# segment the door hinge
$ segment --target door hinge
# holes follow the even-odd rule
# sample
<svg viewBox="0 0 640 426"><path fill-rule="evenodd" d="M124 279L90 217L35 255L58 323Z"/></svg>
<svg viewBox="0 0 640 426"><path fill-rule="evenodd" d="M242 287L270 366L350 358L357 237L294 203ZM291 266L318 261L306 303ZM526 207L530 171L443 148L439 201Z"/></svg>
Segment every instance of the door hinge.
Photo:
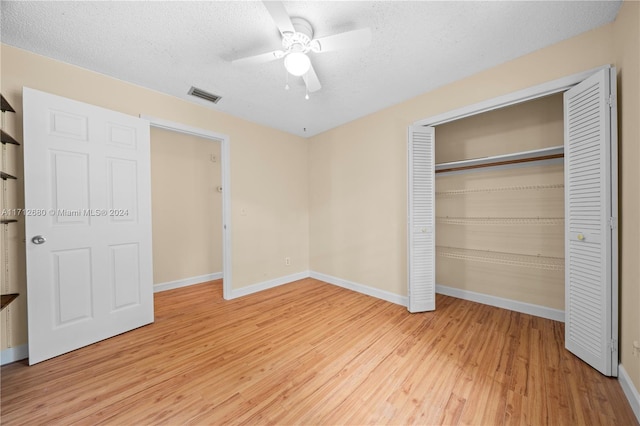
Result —
<svg viewBox="0 0 640 426"><path fill-rule="evenodd" d="M612 230L616 228L616 218L614 217L610 217L609 220L609 225Z"/></svg>
<svg viewBox="0 0 640 426"><path fill-rule="evenodd" d="M610 94L608 98L608 104L611 109L614 103L614 98L612 94Z"/></svg>
<svg viewBox="0 0 640 426"><path fill-rule="evenodd" d="M617 352L618 348L618 343L616 339L612 339L609 344L610 350L613 354L613 352Z"/></svg>

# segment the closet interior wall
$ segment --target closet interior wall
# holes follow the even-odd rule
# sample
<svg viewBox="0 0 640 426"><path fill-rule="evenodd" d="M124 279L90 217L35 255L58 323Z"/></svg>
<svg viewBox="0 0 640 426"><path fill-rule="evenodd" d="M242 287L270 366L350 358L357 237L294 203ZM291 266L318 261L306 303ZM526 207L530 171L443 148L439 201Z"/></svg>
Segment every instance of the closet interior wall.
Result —
<svg viewBox="0 0 640 426"><path fill-rule="evenodd" d="M162 284L209 275L223 273L222 198L221 143L200 137L159 128L151 126L151 169L153 258L154 284Z"/></svg>
<svg viewBox="0 0 640 426"><path fill-rule="evenodd" d="M564 311L564 176L562 159L551 160L436 174L436 284ZM563 110L562 93L436 126L435 164L521 152L563 145Z"/></svg>

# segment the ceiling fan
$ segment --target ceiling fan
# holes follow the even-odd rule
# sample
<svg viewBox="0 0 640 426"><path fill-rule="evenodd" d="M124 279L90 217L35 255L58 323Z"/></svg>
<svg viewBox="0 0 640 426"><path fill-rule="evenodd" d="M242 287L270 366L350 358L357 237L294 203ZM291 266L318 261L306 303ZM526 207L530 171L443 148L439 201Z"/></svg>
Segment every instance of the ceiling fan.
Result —
<svg viewBox="0 0 640 426"><path fill-rule="evenodd" d="M284 64L287 71L294 76L302 76L308 92L315 92L321 89L321 84L310 60L308 53L321 53L343 49L365 47L371 43L371 32L369 28L355 30L315 39L312 26L308 21L302 18L289 16L282 2L278 1L264 1L263 3L272 17L282 36L282 49L238 59L232 61L233 64L259 64L284 58Z"/></svg>

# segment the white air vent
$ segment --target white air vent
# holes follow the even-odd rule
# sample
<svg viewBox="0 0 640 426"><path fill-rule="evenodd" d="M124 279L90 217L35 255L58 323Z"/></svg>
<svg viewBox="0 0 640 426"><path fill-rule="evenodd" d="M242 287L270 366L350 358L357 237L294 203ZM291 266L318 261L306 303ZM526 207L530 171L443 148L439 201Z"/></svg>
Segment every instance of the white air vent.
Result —
<svg viewBox="0 0 640 426"><path fill-rule="evenodd" d="M188 94L193 96L198 97L207 101L217 104L221 97L203 90L192 86L188 92Z"/></svg>

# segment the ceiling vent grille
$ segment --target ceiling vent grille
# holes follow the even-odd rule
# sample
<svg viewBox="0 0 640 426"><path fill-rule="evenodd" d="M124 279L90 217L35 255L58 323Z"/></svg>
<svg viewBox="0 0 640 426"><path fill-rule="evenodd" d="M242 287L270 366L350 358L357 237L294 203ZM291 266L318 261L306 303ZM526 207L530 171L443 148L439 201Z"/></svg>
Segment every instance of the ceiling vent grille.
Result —
<svg viewBox="0 0 640 426"><path fill-rule="evenodd" d="M188 94L205 100L211 102L215 104L217 104L221 98L220 96L210 93L198 88L192 86L188 92Z"/></svg>

